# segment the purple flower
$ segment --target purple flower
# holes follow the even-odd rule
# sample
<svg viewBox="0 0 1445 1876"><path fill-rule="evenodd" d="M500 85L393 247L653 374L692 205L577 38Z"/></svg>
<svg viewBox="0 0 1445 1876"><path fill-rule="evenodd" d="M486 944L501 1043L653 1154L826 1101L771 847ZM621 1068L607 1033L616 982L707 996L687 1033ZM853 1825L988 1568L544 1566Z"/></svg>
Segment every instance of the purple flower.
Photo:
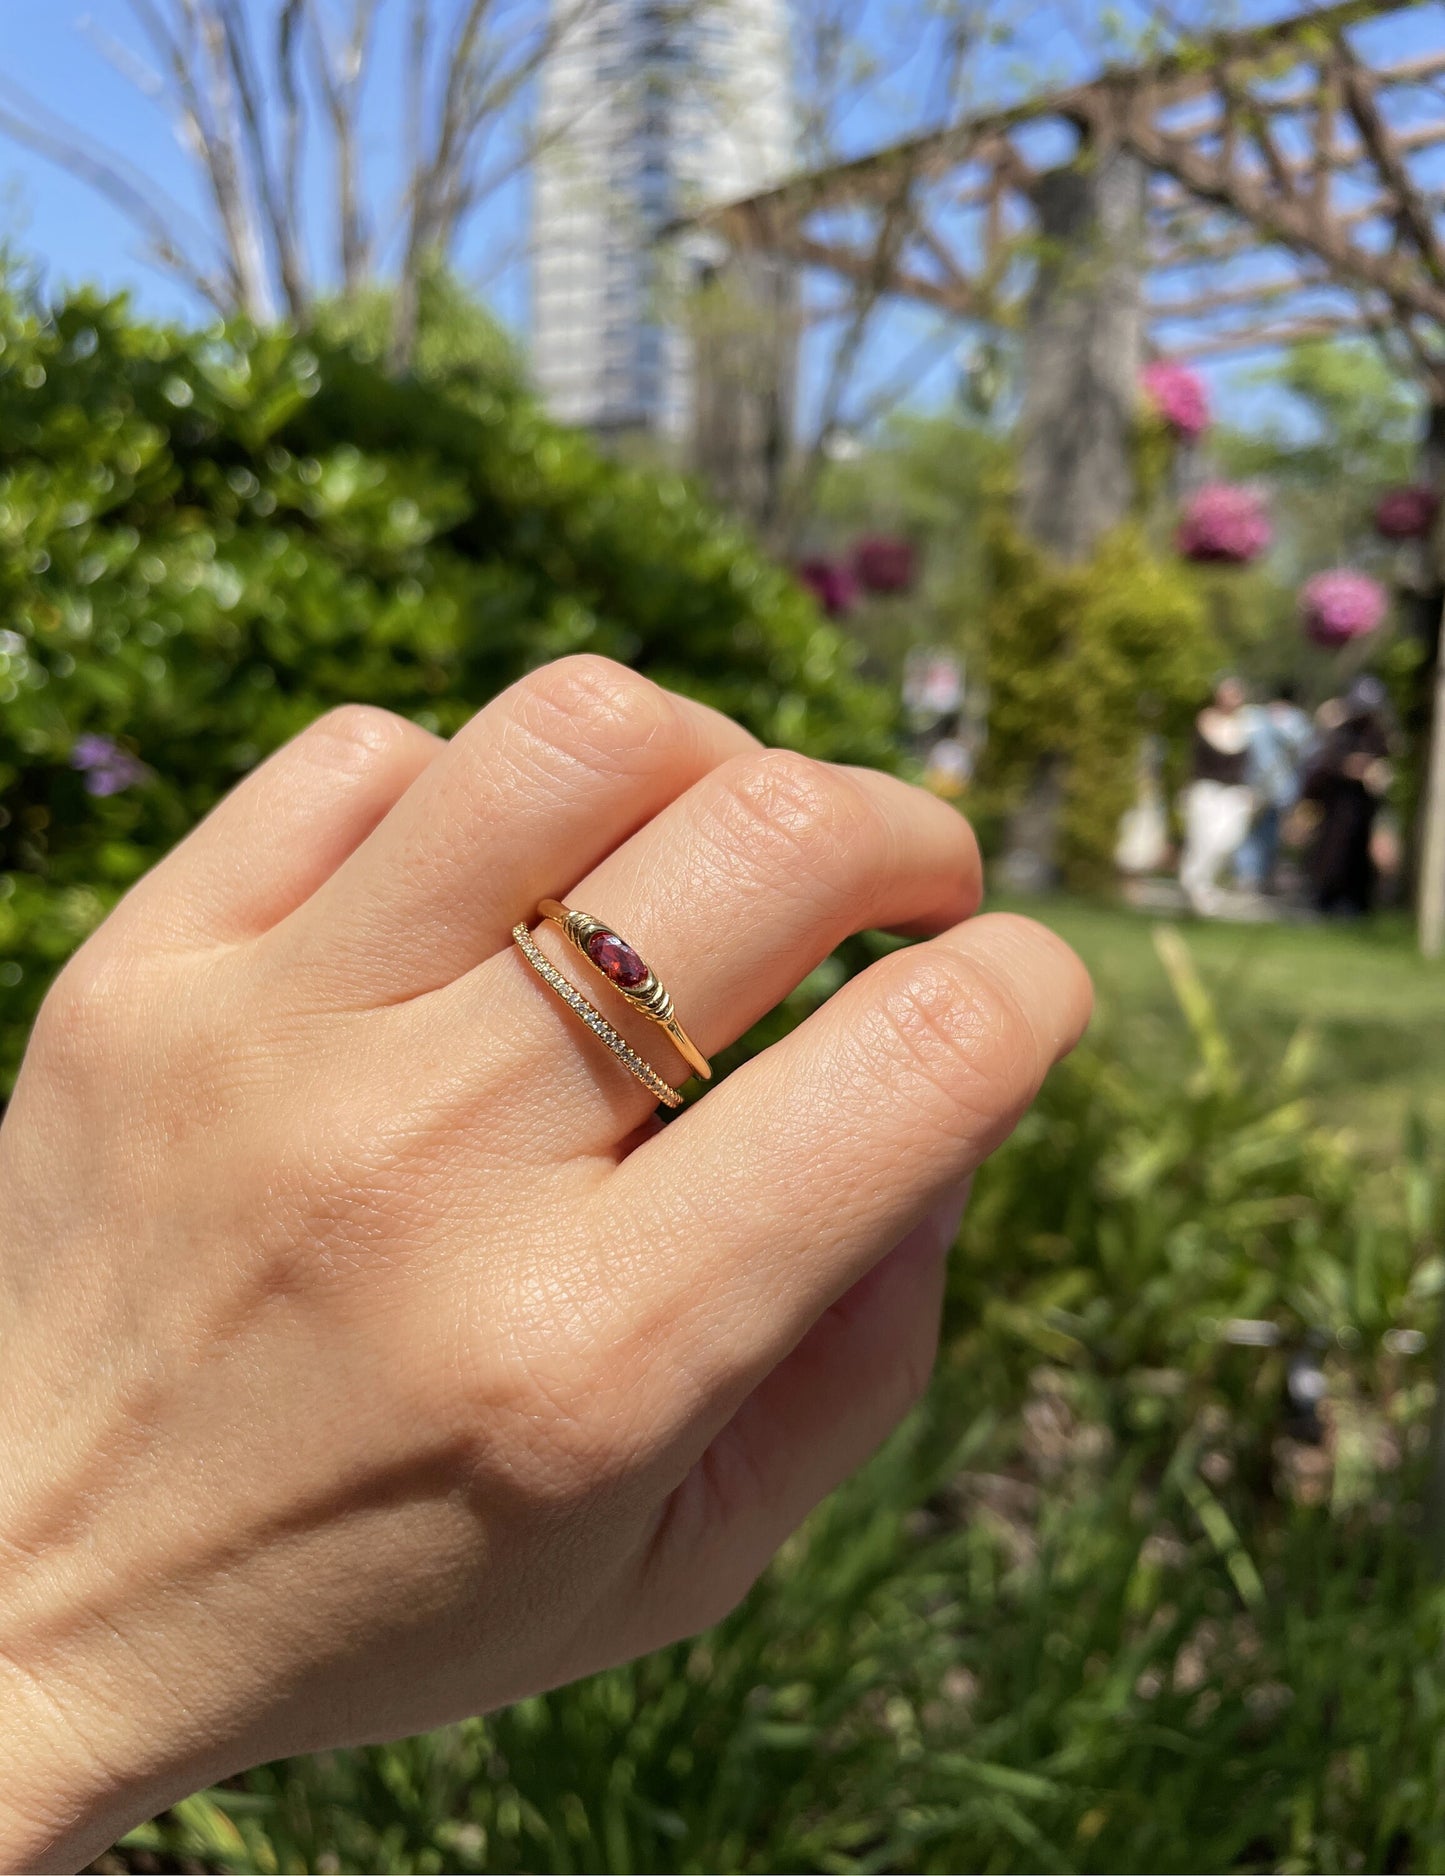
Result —
<svg viewBox="0 0 1445 1876"><path fill-rule="evenodd" d="M1254 489L1217 482L1201 486L1186 502L1176 537L1177 552L1195 563L1246 564L1261 556L1271 544L1272 528L1263 498Z"/></svg>
<svg viewBox="0 0 1445 1876"><path fill-rule="evenodd" d="M105 735L89 733L78 738L71 752L71 766L83 774L85 790L93 797L109 797L147 780L152 772L135 755Z"/></svg>
<svg viewBox="0 0 1445 1876"><path fill-rule="evenodd" d="M915 555L912 543L902 537L879 535L860 538L853 550L853 571L859 584L866 592L882 595L902 594L911 590L915 579Z"/></svg>
<svg viewBox="0 0 1445 1876"><path fill-rule="evenodd" d="M1156 414L1177 437L1191 441L1197 439L1210 427L1211 414L1207 390L1202 379L1189 367L1165 360L1155 360L1144 367L1140 381L1146 399Z"/></svg>
<svg viewBox="0 0 1445 1876"><path fill-rule="evenodd" d="M1439 497L1435 489L1422 485L1411 485L1388 490L1380 499L1376 507L1374 518L1376 530L1385 540L1400 541L1423 538L1431 533L1439 508Z"/></svg>
<svg viewBox="0 0 1445 1876"><path fill-rule="evenodd" d="M1304 632L1317 645L1333 649L1375 631L1385 619L1389 602L1385 589L1369 575L1350 569L1333 569L1315 575L1304 584L1299 597L1299 610Z"/></svg>
<svg viewBox="0 0 1445 1876"><path fill-rule="evenodd" d="M852 610L857 598L857 583L852 571L844 564L824 559L811 559L797 567L797 576L801 584L810 591L829 618L842 617Z"/></svg>

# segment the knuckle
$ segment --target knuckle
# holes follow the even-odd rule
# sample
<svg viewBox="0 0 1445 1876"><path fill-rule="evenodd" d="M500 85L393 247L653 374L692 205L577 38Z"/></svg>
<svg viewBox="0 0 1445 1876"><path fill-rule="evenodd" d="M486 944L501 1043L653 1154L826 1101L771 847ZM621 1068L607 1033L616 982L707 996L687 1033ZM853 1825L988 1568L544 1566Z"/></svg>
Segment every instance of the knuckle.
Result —
<svg viewBox="0 0 1445 1876"><path fill-rule="evenodd" d="M124 1031L135 993L135 970L124 949L91 939L68 961L44 998L35 1026L35 1046L49 1057L72 1062L97 1060Z"/></svg>
<svg viewBox="0 0 1445 1876"><path fill-rule="evenodd" d="M848 880L865 867L876 843L877 812L855 780L831 765L788 750L771 750L739 762L725 779L720 816L725 841L748 858L801 867L811 879L838 876L840 869Z"/></svg>
<svg viewBox="0 0 1445 1876"><path fill-rule="evenodd" d="M974 1116L995 1117L1014 1108L1035 1087L1039 1072L1038 1050L1032 1027L1012 988L998 976L975 962L941 953L917 958L884 998L881 1009L889 1050L907 1074L916 1075Z"/></svg>
<svg viewBox="0 0 1445 1876"><path fill-rule="evenodd" d="M596 654L575 654L536 671L517 686L514 714L524 734L551 754L606 767L635 760L639 752L648 752L676 726L676 710L667 691L628 668Z"/></svg>
<svg viewBox="0 0 1445 1876"><path fill-rule="evenodd" d="M429 734L408 720L381 707L350 702L330 710L312 724L302 737L308 752L325 766L354 772L381 765L408 743Z"/></svg>

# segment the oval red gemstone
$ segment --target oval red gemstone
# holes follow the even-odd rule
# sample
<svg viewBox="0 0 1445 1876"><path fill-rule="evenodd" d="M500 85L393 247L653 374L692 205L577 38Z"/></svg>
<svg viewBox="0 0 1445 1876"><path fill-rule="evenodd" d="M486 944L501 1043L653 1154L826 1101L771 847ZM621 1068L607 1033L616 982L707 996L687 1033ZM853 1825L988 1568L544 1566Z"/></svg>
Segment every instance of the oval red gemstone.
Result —
<svg viewBox="0 0 1445 1876"><path fill-rule="evenodd" d="M615 984L624 989L636 988L645 980L648 974L646 966L635 950L617 935L608 931L600 931L592 934L586 942L586 950L590 959Z"/></svg>

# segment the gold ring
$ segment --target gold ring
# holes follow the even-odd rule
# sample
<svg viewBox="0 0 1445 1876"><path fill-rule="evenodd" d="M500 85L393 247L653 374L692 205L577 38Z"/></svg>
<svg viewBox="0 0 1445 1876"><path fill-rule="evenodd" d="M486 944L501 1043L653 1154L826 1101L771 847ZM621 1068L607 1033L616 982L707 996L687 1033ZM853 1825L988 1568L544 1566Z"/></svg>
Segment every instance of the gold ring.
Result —
<svg viewBox="0 0 1445 1876"><path fill-rule="evenodd" d="M666 988L630 944L612 929L586 913L571 909L556 899L542 899L537 913L557 924L580 954L632 1004L665 1032L683 1058L701 1079L711 1079L711 1065L681 1026Z"/></svg>
<svg viewBox="0 0 1445 1876"><path fill-rule="evenodd" d="M575 989L541 952L525 923L519 923L512 930L513 939L534 971L581 1019L629 1071L656 1099L670 1109L683 1106L682 1098L625 1040L593 1005Z"/></svg>

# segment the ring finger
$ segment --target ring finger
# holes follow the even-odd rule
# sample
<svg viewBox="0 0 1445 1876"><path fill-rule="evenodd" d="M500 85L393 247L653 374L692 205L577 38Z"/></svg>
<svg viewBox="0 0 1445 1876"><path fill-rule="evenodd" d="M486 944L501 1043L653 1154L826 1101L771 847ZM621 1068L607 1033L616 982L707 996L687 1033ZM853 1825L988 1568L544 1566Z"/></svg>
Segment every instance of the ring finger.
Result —
<svg viewBox="0 0 1445 1876"><path fill-rule="evenodd" d="M623 935L665 984L691 1037L706 1055L730 1043L776 1004L847 935L874 927L913 932L941 931L973 913L980 897L980 864L972 832L957 811L920 790L874 771L841 768L777 749L735 758L704 776L575 885L556 884L570 906L591 914ZM432 999L442 1024L474 1031L477 1004L508 1025L512 1044L579 1118L579 1149L626 1136L656 1103L518 959L498 958ZM688 1070L660 1030L603 983L548 926L537 940L630 1044L675 1084ZM499 999L496 972L512 972L511 993ZM516 916L530 920L535 908L521 905Z"/></svg>

